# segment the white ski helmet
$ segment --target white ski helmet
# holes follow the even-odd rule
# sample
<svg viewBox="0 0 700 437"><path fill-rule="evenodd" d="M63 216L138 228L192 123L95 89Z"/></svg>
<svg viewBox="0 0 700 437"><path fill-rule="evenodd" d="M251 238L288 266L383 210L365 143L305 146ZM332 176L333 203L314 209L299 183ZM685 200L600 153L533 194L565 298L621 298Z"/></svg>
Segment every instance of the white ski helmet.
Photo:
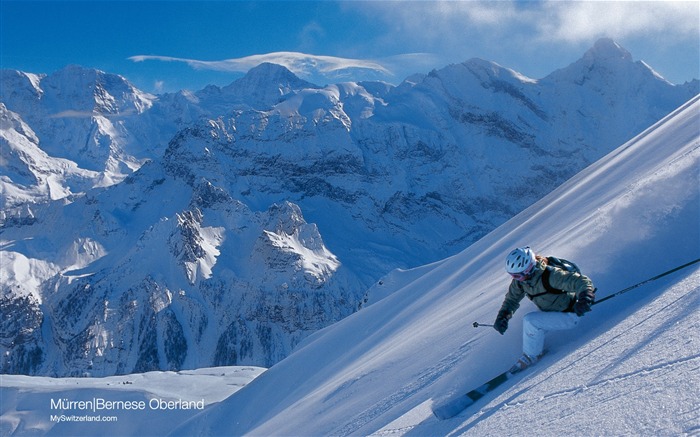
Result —
<svg viewBox="0 0 700 437"><path fill-rule="evenodd" d="M506 258L506 271L511 274L516 274L524 272L531 268L536 263L536 257L534 251L528 246L514 249Z"/></svg>

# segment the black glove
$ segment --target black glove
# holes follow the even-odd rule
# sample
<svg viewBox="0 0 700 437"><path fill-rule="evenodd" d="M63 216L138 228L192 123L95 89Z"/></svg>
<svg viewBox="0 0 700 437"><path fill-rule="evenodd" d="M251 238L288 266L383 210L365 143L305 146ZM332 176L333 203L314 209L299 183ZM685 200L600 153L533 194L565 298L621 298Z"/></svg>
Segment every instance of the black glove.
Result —
<svg viewBox="0 0 700 437"><path fill-rule="evenodd" d="M498 312L498 314L496 319L494 323L494 329L498 331L502 336L508 328L508 324L509 320L512 316L511 312L504 310Z"/></svg>
<svg viewBox="0 0 700 437"><path fill-rule="evenodd" d="M589 290L580 294L577 299L573 307L573 310L577 316L581 317L587 312L591 311L591 306L595 300L595 296L593 292Z"/></svg>

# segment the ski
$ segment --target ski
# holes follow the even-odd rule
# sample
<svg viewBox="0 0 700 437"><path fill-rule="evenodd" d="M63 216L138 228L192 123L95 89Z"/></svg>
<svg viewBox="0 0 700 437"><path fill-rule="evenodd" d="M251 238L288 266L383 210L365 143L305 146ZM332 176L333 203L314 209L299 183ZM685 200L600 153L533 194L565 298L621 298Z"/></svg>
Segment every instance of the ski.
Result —
<svg viewBox="0 0 700 437"><path fill-rule="evenodd" d="M441 405L433 406L433 414L440 420L445 420L455 416L484 396L498 387L514 375L510 370L502 373L496 376L476 389L472 390L465 394L449 400Z"/></svg>
<svg viewBox="0 0 700 437"><path fill-rule="evenodd" d="M450 399L443 403L434 405L433 408L433 413L439 420L443 420L451 418L459 414L475 402L484 397L488 393L494 390L515 375L527 369L537 362L537 360L528 362L523 366L516 364L508 370L494 377L487 382L474 389L466 394L460 395L455 398Z"/></svg>

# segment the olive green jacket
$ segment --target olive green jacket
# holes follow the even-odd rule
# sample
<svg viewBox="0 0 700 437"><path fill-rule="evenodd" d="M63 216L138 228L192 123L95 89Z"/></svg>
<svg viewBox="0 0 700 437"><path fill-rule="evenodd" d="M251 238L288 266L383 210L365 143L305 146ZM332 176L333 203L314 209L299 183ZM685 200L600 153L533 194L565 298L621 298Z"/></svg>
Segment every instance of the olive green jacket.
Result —
<svg viewBox="0 0 700 437"><path fill-rule="evenodd" d="M541 311L571 311L577 297L587 291L594 292L594 287L591 280L583 274L570 272L557 268L552 269L549 278L549 284L553 288L565 291L563 294L548 293L542 282L542 274L547 266L546 259L538 259L532 278L525 281L512 280L508 291L502 304L501 311L506 311L512 314L519 308L521 300L527 295Z"/></svg>

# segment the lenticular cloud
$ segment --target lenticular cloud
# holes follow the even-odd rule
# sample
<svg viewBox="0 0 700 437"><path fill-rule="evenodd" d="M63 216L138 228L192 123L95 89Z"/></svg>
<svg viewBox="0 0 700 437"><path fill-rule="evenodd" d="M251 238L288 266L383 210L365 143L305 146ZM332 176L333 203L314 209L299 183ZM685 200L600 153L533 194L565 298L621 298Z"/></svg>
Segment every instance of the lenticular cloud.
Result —
<svg viewBox="0 0 700 437"><path fill-rule="evenodd" d="M246 72L256 66L266 62L282 65L297 75L305 76L334 73L346 69L367 69L381 74L392 75L390 71L377 61L313 55L296 52L276 52L265 54L255 55L239 58L216 61L205 61L190 59L161 56L139 55L128 58L135 62L141 62L149 60L155 60L169 62L183 62L196 69L235 72Z"/></svg>

